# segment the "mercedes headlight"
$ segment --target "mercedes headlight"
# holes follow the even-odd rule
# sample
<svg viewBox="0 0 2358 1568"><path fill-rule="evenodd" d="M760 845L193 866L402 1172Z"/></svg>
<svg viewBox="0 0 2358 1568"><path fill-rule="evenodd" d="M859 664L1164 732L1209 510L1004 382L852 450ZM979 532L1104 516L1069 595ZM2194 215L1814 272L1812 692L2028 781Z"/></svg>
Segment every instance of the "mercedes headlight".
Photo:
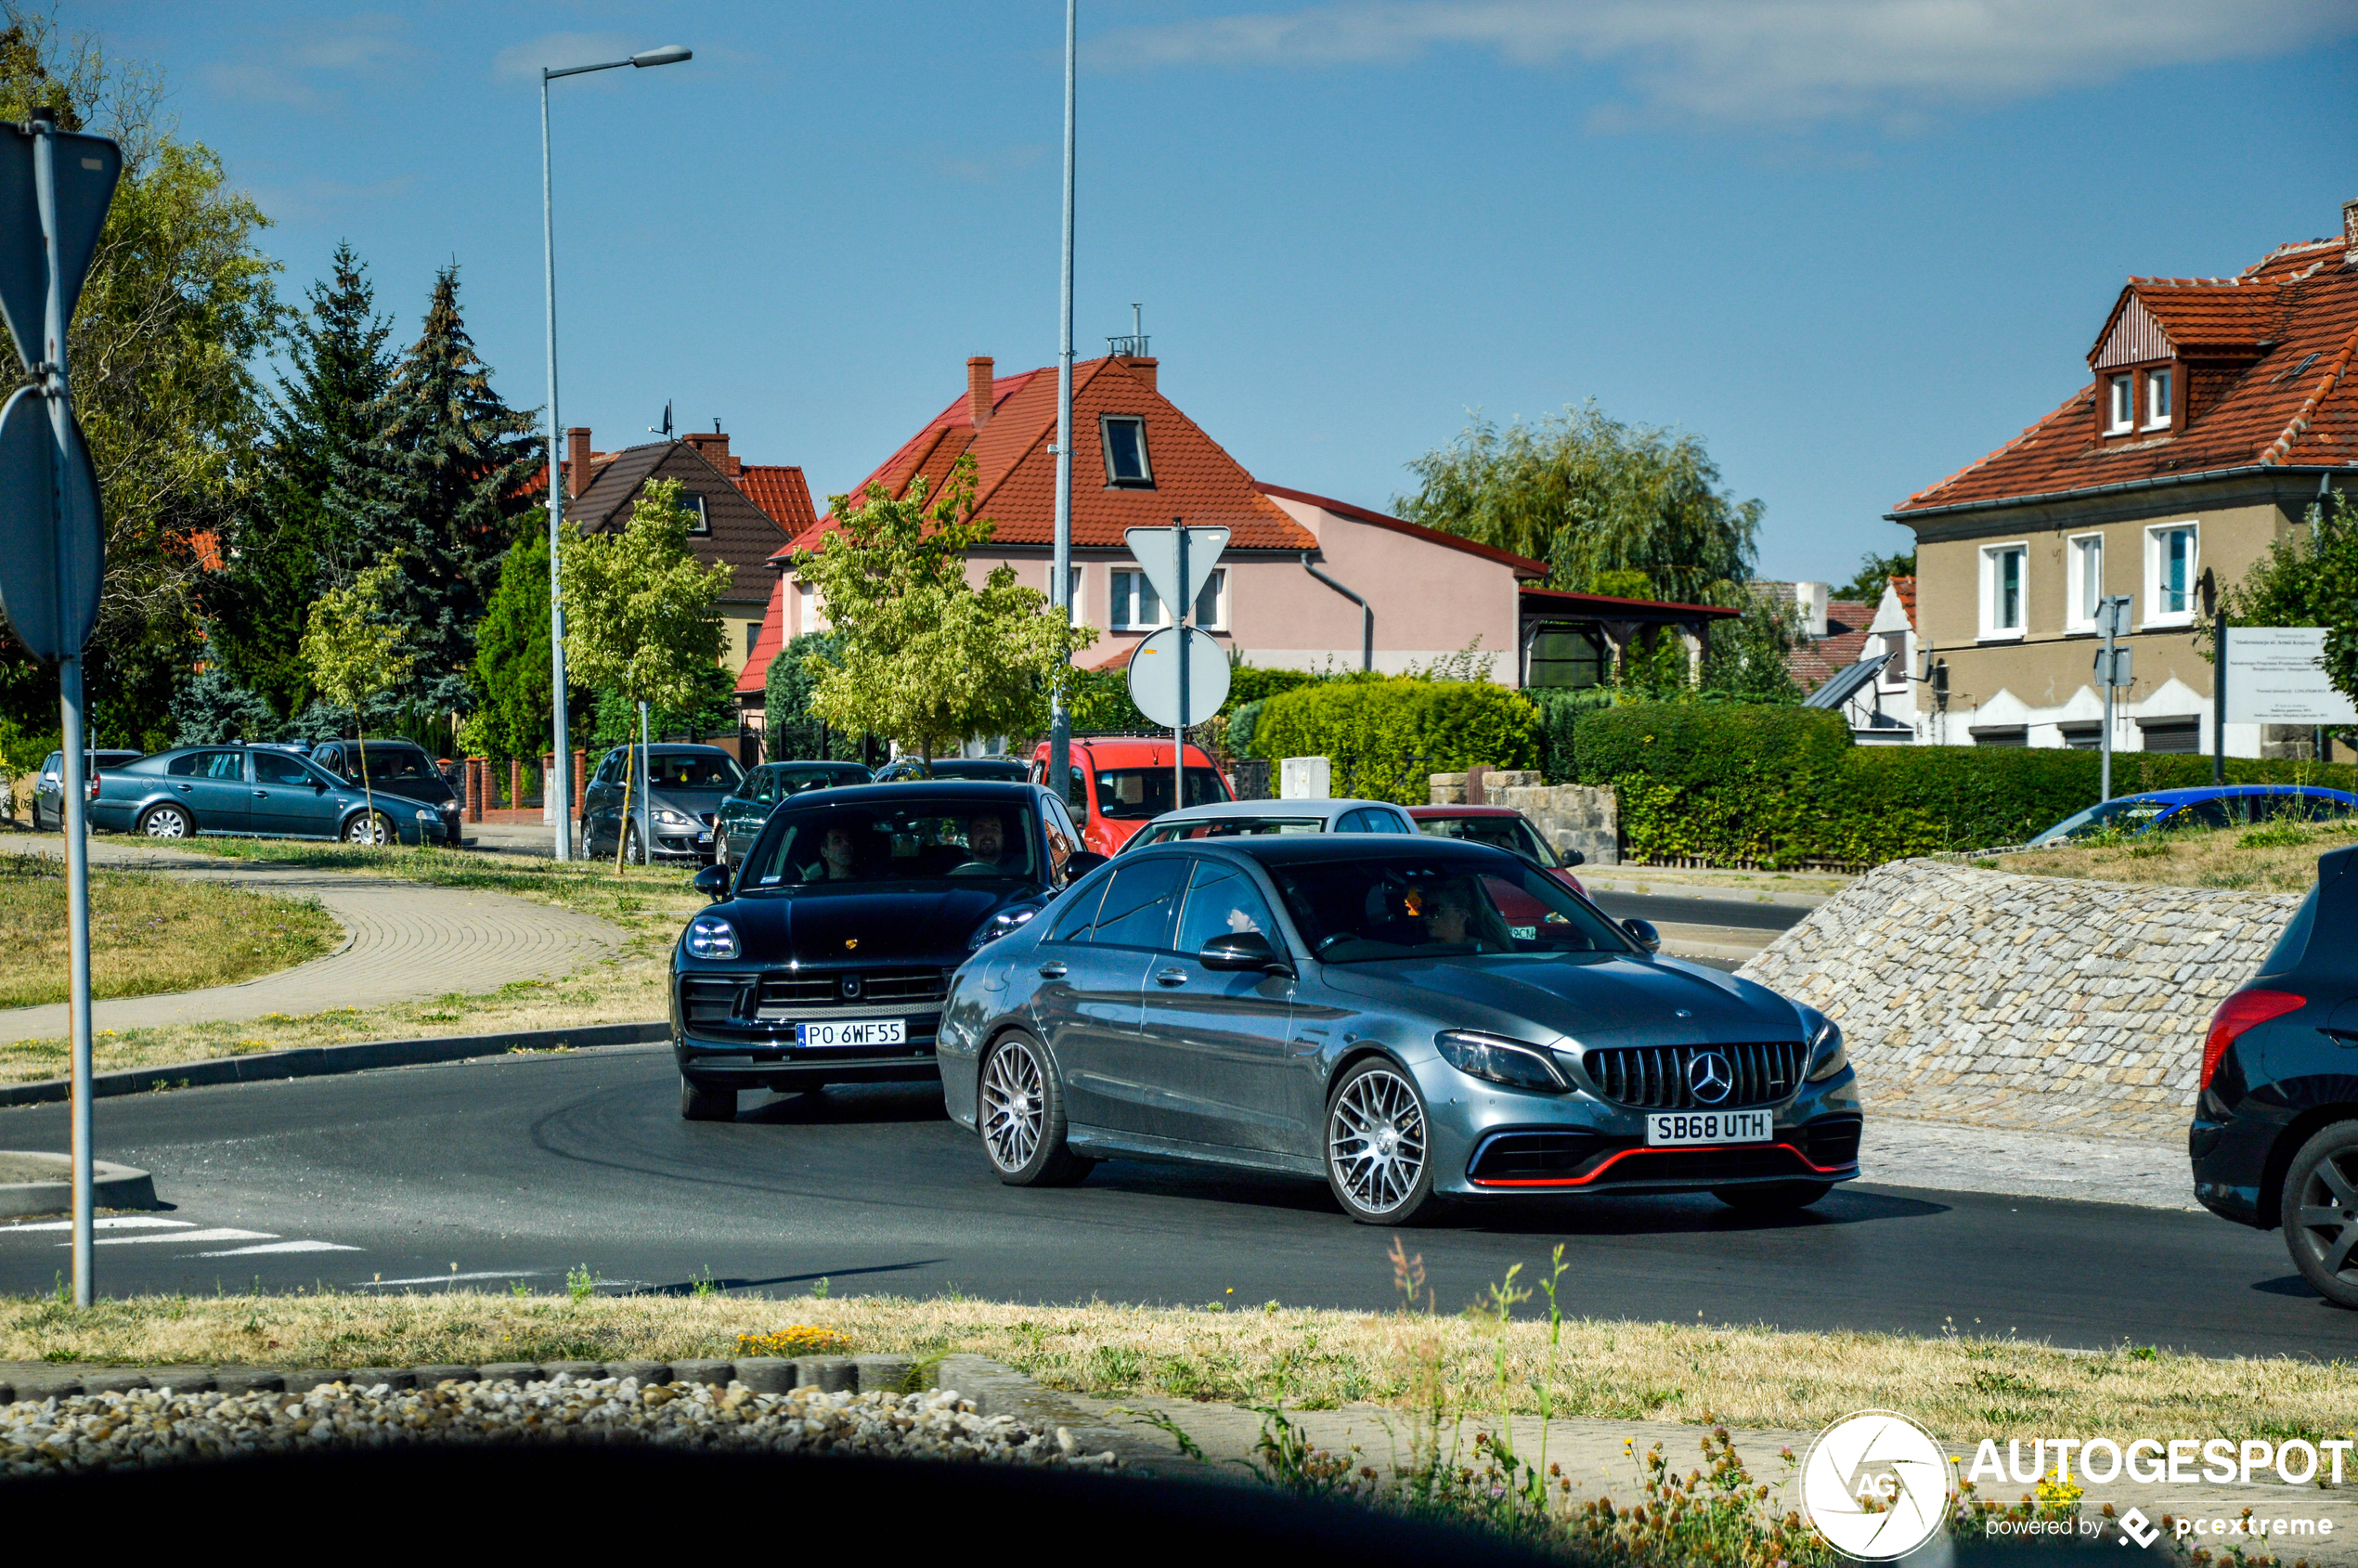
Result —
<svg viewBox="0 0 2358 1568"><path fill-rule="evenodd" d="M733 959L739 957L741 951L738 937L732 924L724 918L709 915L699 915L690 922L686 936L686 948L692 956L707 959Z"/></svg>
<svg viewBox="0 0 2358 1568"><path fill-rule="evenodd" d="M990 943L1020 928L1038 914L1038 908L1027 905L1001 912L980 926L969 940L968 948L970 952L978 951Z"/></svg>
<svg viewBox="0 0 2358 1568"><path fill-rule="evenodd" d="M1806 1016L1813 1021L1809 1041L1809 1067L1806 1076L1809 1082L1826 1082L1848 1067L1843 1036L1837 1025L1821 1015L1812 1013Z"/></svg>
<svg viewBox="0 0 2358 1568"><path fill-rule="evenodd" d="M1564 1092L1569 1086L1546 1053L1535 1048L1489 1035L1461 1030L1445 1030L1435 1036L1436 1048L1449 1064L1471 1076L1519 1089L1550 1093Z"/></svg>

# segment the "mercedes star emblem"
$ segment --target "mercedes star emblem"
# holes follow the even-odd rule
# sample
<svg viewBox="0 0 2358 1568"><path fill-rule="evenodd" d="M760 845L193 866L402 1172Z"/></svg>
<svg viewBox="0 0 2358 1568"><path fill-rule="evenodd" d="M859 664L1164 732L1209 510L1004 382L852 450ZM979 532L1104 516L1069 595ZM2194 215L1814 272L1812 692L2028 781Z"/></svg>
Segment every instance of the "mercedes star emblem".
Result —
<svg viewBox="0 0 2358 1568"><path fill-rule="evenodd" d="M1689 1086L1697 1102L1706 1105L1716 1105L1726 1098L1733 1087L1731 1069L1728 1060L1717 1051L1706 1051L1696 1054L1691 1060L1687 1074Z"/></svg>

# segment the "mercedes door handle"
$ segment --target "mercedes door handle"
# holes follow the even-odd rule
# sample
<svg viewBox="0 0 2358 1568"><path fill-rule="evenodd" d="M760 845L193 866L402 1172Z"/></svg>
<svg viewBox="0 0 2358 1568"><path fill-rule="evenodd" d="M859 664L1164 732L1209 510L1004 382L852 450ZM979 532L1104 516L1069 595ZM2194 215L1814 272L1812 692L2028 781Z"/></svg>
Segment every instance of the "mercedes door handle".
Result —
<svg viewBox="0 0 2358 1568"><path fill-rule="evenodd" d="M1054 980L1063 978L1068 973L1068 965L1059 961L1052 961L1039 965L1038 972L1043 978Z"/></svg>
<svg viewBox="0 0 2358 1568"><path fill-rule="evenodd" d="M1155 976L1156 982L1160 985L1166 987L1183 986L1187 983L1189 977L1185 970L1175 968L1171 968L1157 972Z"/></svg>

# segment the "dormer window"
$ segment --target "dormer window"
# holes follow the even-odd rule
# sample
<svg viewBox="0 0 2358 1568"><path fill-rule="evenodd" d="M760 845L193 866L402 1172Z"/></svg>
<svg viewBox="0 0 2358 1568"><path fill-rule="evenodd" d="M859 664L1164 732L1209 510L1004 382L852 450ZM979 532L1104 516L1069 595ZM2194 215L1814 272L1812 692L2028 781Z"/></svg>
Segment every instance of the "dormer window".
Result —
<svg viewBox="0 0 2358 1568"><path fill-rule="evenodd" d="M1100 420L1108 486L1113 487L1154 488L1142 417L1108 415Z"/></svg>
<svg viewBox="0 0 2358 1568"><path fill-rule="evenodd" d="M2109 381L2109 421L2106 434L2124 434L2133 429L2135 409L2133 375L2123 374L2111 377Z"/></svg>
<svg viewBox="0 0 2358 1568"><path fill-rule="evenodd" d="M2146 408L2144 425L2147 430L2164 428L2171 422L2172 402L2172 372L2167 369L2145 371Z"/></svg>
<svg viewBox="0 0 2358 1568"><path fill-rule="evenodd" d="M706 499L703 495L683 491L678 498L678 504L687 518L687 534L702 537L710 535L710 526L706 509Z"/></svg>

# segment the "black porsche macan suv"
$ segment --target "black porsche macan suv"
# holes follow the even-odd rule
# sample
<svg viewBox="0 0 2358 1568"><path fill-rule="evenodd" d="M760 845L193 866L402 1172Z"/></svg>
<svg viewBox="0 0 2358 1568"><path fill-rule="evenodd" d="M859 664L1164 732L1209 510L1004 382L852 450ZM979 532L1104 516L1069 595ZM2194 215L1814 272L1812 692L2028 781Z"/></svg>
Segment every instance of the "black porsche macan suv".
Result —
<svg viewBox="0 0 2358 1568"><path fill-rule="evenodd" d="M2196 1198L2222 1217L2265 1229L2282 1226L2294 1263L2321 1295L2343 1307L2358 1307L2358 846L2321 857L2318 880L2256 975L2218 1006L2206 1037L2199 1095L2188 1139Z"/></svg>

